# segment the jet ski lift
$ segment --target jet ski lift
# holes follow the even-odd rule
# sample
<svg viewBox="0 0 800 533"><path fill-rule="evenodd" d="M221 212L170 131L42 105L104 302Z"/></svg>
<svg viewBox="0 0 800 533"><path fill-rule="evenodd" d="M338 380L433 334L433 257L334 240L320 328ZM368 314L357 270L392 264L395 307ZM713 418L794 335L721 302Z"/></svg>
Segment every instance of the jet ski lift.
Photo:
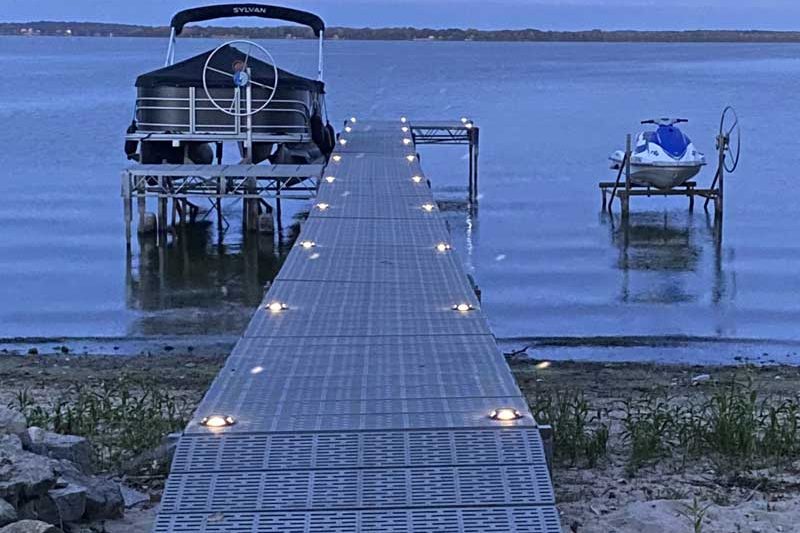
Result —
<svg viewBox="0 0 800 533"><path fill-rule="evenodd" d="M727 106L723 111L716 140L717 158L717 169L709 188L698 188L696 182L691 180L705 163L705 158L675 126L683 119L662 119L642 122L659 125L657 132L642 132L637 137L636 151L634 149L631 134L627 135L625 151L618 151L611 155L612 167L618 171L615 181L602 181L598 184L602 194L602 209L611 212L614 199L619 198L623 216L628 215L631 196L685 196L689 198L689 210L693 211L695 197L705 198L704 209L708 209L709 203L713 201L717 220L721 217L723 212L724 182L725 174L734 172L738 166L741 146L741 135L738 117L733 107ZM679 155L676 150L666 156L659 150L666 135L681 136L682 149ZM641 156L645 151L654 159L668 159L670 163L648 165Z"/></svg>

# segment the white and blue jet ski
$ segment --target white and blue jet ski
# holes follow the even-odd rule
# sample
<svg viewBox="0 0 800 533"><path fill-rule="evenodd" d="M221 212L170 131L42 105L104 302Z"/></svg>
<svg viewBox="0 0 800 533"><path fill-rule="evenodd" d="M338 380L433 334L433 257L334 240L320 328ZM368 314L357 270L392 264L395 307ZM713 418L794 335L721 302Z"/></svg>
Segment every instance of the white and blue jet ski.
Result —
<svg viewBox="0 0 800 533"><path fill-rule="evenodd" d="M695 176L706 163L705 155L698 151L690 139L675 124L687 122L686 119L663 118L642 121L642 124L651 124L659 126L655 131L644 131L637 134L631 158L631 182L640 185L651 186L661 189L670 189L683 184ZM625 152L619 149L610 156L611 168L618 170L624 162Z"/></svg>

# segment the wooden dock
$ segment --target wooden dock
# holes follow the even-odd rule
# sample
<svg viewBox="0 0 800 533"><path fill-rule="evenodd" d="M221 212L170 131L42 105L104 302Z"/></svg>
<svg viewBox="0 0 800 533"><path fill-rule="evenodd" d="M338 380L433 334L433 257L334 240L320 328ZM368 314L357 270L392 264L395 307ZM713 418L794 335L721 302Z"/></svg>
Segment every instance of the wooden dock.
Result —
<svg viewBox="0 0 800 533"><path fill-rule="evenodd" d="M430 532L559 532L560 526L539 427L533 418L494 339L435 202L419 162L411 134L398 122L353 122L324 172L310 215L295 246L244 333L180 439L154 532L277 533Z"/></svg>

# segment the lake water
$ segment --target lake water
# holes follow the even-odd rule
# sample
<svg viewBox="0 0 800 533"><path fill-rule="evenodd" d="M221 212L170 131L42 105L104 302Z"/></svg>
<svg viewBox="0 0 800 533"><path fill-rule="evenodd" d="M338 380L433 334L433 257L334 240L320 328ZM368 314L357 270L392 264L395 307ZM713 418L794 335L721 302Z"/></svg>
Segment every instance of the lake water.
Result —
<svg viewBox="0 0 800 533"><path fill-rule="evenodd" d="M443 204L460 256L483 290L484 307L497 337L687 336L726 340L767 340L791 344L800 341L800 206L797 182L800 45L333 42L327 45L328 101L336 124L352 113L364 118L455 119L466 114L481 126L480 203L477 213L467 211L464 201L468 165L461 148L423 148L423 166ZM166 40L23 38L0 39L0 337L145 337L177 334L236 335L242 330L265 285L279 268L281 250L262 239L243 239L238 224L240 205L227 208L233 224L220 247L209 224L159 249L146 239L126 255L119 172L127 164L122 151L123 134L131 119L136 75L161 66ZM699 208L690 216L684 199L634 199L629 226L601 212L597 180L612 178L605 159L644 118L674 114L691 119L685 130L712 161L720 111L731 103L740 115L744 145L740 167L727 181L723 242L717 242L712 220ZM265 42L280 66L308 75L315 69L315 46L309 41ZM215 41L179 40L178 58L212 48ZM709 183L714 169L708 167L697 180Z"/></svg>

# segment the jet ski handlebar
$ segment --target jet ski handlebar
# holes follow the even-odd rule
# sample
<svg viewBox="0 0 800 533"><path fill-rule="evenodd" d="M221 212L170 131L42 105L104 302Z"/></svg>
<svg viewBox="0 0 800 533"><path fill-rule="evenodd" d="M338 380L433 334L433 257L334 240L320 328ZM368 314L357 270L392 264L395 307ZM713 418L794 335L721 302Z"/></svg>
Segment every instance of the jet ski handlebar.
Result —
<svg viewBox="0 0 800 533"><path fill-rule="evenodd" d="M641 124L651 124L668 126L680 123L688 122L688 119L678 118L668 118L664 118L654 119L650 119L641 121Z"/></svg>

